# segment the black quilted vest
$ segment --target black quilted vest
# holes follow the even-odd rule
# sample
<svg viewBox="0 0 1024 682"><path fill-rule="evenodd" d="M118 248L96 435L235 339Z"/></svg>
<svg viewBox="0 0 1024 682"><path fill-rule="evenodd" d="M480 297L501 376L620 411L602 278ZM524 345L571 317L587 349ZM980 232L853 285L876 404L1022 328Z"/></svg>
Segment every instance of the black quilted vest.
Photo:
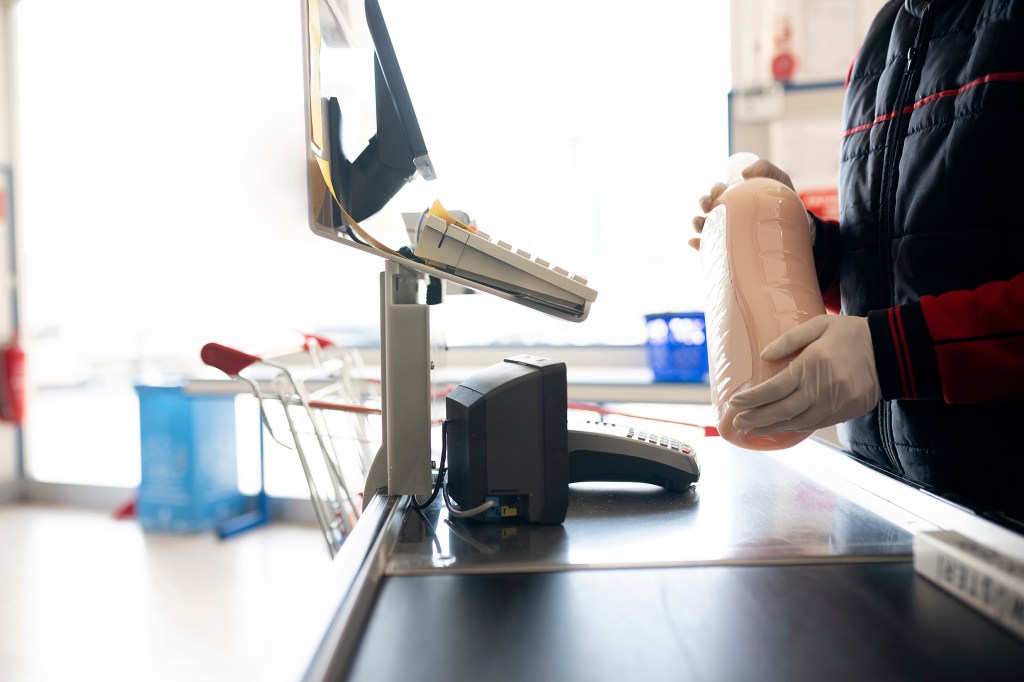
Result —
<svg viewBox="0 0 1024 682"><path fill-rule="evenodd" d="M959 89L991 74L1024 71L1024 10L1017 0L903 0L888 3L875 18L852 68L844 112L845 130L841 151L841 299L844 314L861 315L957 289L973 289L988 281L1009 279L1024 269L1024 82ZM951 406L939 400L883 401L870 414L840 426L840 435L851 456L974 508L1002 510L1024 518L1024 402Z"/></svg>

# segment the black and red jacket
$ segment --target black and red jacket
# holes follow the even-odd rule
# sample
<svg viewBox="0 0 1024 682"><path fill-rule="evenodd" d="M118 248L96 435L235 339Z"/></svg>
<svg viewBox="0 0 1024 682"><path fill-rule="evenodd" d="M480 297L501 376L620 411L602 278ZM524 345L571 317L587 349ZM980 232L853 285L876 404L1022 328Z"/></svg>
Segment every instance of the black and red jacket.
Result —
<svg viewBox="0 0 1024 682"><path fill-rule="evenodd" d="M1024 0L892 0L878 13L852 66L847 87L840 164L840 223L819 221L815 248L820 280L831 310L868 317L883 400L869 414L840 426L840 437L852 456L969 506L1024 517Z"/></svg>

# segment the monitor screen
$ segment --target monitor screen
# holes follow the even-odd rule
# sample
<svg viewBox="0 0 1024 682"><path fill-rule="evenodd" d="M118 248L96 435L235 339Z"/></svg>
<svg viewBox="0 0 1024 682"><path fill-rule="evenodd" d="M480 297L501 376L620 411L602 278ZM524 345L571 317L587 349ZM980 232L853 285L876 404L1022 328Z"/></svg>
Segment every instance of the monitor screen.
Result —
<svg viewBox="0 0 1024 682"><path fill-rule="evenodd" d="M403 138L406 144L403 150L410 156L415 167L425 180L433 180L435 176L403 75L378 2L374 0L364 0L368 27L374 44L377 106L378 136L382 136L397 148ZM393 108L395 116L389 110L389 106Z"/></svg>
<svg viewBox="0 0 1024 682"><path fill-rule="evenodd" d="M374 97L376 113L376 131L365 147L354 159L347 155L342 145L343 105L336 97L320 97L319 84L320 21L319 0L309 0L303 4L305 11L304 34L306 70L306 89L307 129L310 146L307 179L310 225L314 230L325 229L349 231L338 204L357 222L376 214L417 174L428 180L434 179L435 175L409 93L378 0L365 0L365 14L374 49Z"/></svg>

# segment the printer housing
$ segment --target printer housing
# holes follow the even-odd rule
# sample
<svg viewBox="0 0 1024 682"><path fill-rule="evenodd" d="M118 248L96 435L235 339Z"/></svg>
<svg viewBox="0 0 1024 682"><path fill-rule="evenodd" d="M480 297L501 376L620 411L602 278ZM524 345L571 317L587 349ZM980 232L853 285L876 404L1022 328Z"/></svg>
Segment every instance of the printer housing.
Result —
<svg viewBox="0 0 1024 682"><path fill-rule="evenodd" d="M556 524L564 522L568 508L569 480L566 365L562 362L528 355L517 355L480 371L457 386L446 398L446 443L448 462L448 493L460 509L469 509L493 500L495 504L473 519L488 522L515 521Z"/></svg>

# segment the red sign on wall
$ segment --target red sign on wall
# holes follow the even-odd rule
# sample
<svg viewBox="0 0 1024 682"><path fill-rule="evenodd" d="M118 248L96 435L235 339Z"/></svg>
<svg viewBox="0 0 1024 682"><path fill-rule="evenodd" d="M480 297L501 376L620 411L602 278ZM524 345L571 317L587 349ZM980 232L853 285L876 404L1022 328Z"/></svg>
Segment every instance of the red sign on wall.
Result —
<svg viewBox="0 0 1024 682"><path fill-rule="evenodd" d="M807 209L816 215L822 218L832 220L838 220L839 215L838 194L838 188L825 188L821 189L816 189L804 190L797 193Z"/></svg>

